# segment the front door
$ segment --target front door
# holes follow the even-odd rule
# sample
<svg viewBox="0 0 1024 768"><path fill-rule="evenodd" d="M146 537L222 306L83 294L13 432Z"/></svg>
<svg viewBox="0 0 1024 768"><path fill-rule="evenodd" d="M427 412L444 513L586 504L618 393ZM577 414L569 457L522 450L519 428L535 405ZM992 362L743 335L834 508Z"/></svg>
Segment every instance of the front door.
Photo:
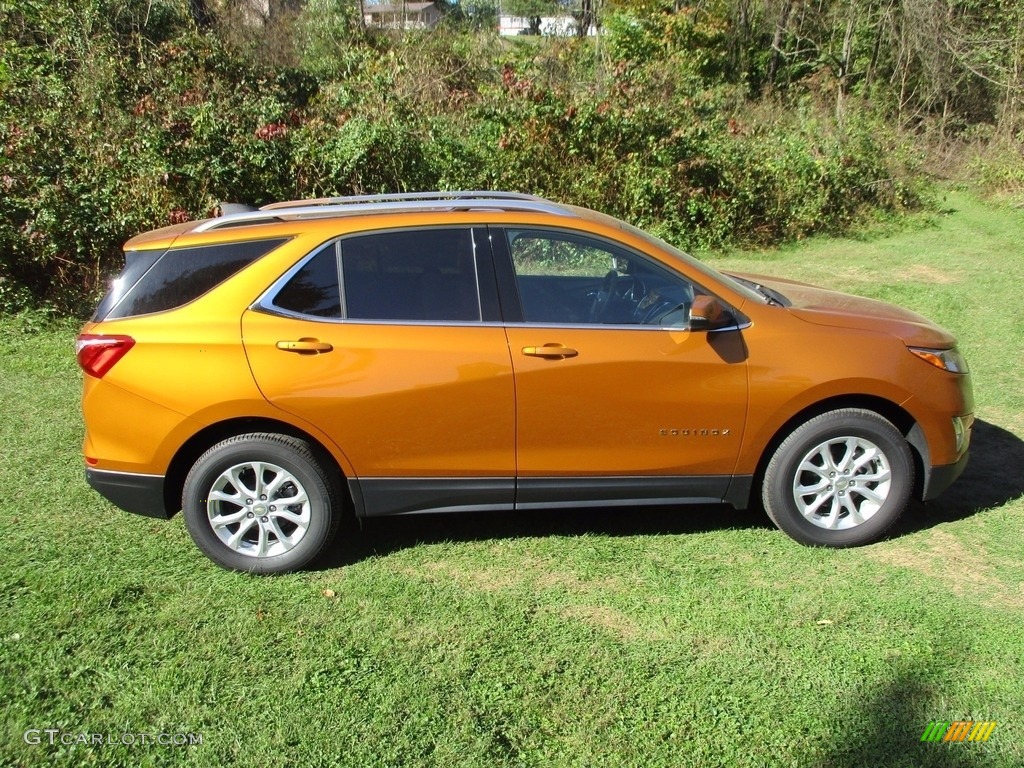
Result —
<svg viewBox="0 0 1024 768"><path fill-rule="evenodd" d="M703 289L650 258L599 239L553 230L507 229L505 235L523 313L523 322L505 326L516 379L519 503L635 500L644 498L720 500L726 492L742 439L747 401L746 357L740 330L692 331L688 329L688 306Z"/></svg>

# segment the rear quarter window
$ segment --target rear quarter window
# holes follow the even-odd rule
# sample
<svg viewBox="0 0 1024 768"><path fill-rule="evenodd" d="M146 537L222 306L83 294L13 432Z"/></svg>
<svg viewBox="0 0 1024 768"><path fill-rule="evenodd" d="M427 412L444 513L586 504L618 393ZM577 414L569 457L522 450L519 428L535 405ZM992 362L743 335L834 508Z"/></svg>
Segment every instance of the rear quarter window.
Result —
<svg viewBox="0 0 1024 768"><path fill-rule="evenodd" d="M195 300L262 256L284 243L286 239L273 239L173 249L162 252L142 252L126 255L126 265L93 316L94 321L122 318L170 310Z"/></svg>

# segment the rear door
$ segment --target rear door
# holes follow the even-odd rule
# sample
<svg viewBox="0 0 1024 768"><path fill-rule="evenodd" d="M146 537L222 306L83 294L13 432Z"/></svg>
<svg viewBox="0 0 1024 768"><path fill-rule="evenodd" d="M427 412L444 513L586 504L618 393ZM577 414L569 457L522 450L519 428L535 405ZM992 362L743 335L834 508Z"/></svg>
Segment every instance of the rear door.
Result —
<svg viewBox="0 0 1024 768"><path fill-rule="evenodd" d="M289 272L243 318L244 344L256 382L269 402L325 431L348 457L359 479L349 484L362 514L390 514L431 509L511 508L514 492L514 396L512 370L506 339L498 318L497 296L486 229L453 227L367 233L328 242Z"/></svg>
<svg viewBox="0 0 1024 768"><path fill-rule="evenodd" d="M740 330L690 331L688 315L693 298L707 291L652 259L606 240L558 230L511 228L494 232L499 274L511 264L512 276L503 278L503 304L512 306L513 320L506 327L516 380L517 418L518 503L522 506L589 501L611 503L644 499L719 500L726 495L740 446L747 407L746 355ZM507 297L509 285L514 285L515 296Z"/></svg>

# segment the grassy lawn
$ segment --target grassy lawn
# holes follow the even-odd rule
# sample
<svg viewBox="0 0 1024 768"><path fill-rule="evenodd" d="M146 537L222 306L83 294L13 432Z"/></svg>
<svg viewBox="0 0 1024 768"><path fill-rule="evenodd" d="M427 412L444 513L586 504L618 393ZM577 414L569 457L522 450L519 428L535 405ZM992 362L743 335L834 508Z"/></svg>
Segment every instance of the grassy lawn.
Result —
<svg viewBox="0 0 1024 768"><path fill-rule="evenodd" d="M334 560L321 570L280 578L257 578L219 571L194 548L179 517L168 523L126 515L85 486L80 459L79 374L72 355L73 326L39 329L21 319L0 319L0 713L0 765L387 766L1019 766L1024 764L1024 411L1020 382L1024 371L1024 214L952 194L934 222L889 237L862 241L815 240L786 250L716 258L718 266L788 276L897 302L927 314L957 333L973 370L979 419L969 472L941 500L913 508L889 541L852 551L821 551L798 546L756 514L704 507L654 511L614 510L376 521L365 532L345 531ZM201 734L202 743L189 746L48 744L25 744L25 729L61 729L68 739L80 734ZM986 743L920 743L929 720L995 720L999 724Z"/></svg>

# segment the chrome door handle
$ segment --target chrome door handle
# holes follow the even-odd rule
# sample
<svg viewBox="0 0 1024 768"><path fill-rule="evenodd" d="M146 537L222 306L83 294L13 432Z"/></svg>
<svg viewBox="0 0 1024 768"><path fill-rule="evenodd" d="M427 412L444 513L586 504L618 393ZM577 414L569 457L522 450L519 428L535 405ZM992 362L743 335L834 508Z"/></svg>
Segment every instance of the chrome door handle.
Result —
<svg viewBox="0 0 1024 768"><path fill-rule="evenodd" d="M293 352L301 354L317 354L331 351L333 347L330 343L322 342L314 338L303 338L298 340L280 341L276 344L277 349L284 351Z"/></svg>
<svg viewBox="0 0 1024 768"><path fill-rule="evenodd" d="M554 359L563 359L578 356L578 351L558 343L548 343L541 346L526 346L522 348L523 355Z"/></svg>

